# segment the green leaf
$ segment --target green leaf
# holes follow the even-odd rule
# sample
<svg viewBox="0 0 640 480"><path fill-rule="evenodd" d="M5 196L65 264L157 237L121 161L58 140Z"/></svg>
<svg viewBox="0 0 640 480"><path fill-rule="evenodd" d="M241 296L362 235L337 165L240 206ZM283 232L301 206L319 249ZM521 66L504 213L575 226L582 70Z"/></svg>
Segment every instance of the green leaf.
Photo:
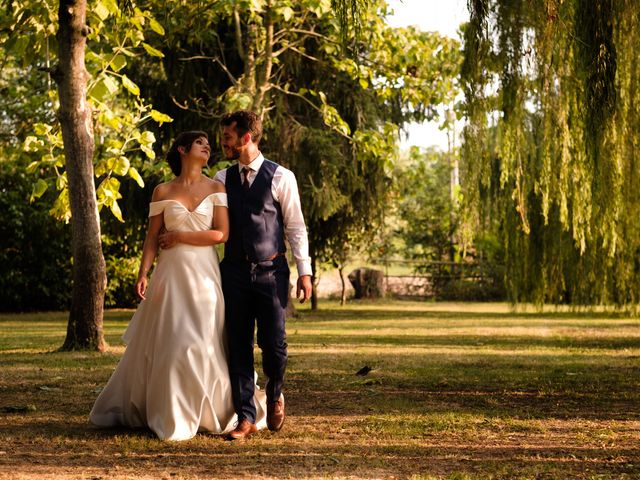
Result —
<svg viewBox="0 0 640 480"><path fill-rule="evenodd" d="M116 116L114 114L110 109L106 108L102 110L99 116L99 122L103 123L109 126L115 130L120 130L122 125L120 119ZM114 154L119 156L120 152ZM109 152L112 153L114 152Z"/></svg>
<svg viewBox="0 0 640 480"><path fill-rule="evenodd" d="M30 202L32 202L36 199L41 197L45 192L47 190L48 186L47 182L42 179L38 179L35 185L34 185L30 199Z"/></svg>
<svg viewBox="0 0 640 480"><path fill-rule="evenodd" d="M112 94L116 93L118 91L118 87L117 83L111 76L107 75L105 75L104 79L104 83L109 92Z"/></svg>
<svg viewBox="0 0 640 480"><path fill-rule="evenodd" d="M33 125L34 130L37 135L44 135L51 131L53 127L50 125L42 123L37 123Z"/></svg>
<svg viewBox="0 0 640 480"><path fill-rule="evenodd" d="M149 145L153 145L154 142L155 144L155 136L153 132L147 131L143 131L145 132L142 132L139 138L139 142L142 144L149 146Z"/></svg>
<svg viewBox="0 0 640 480"><path fill-rule="evenodd" d="M160 51L151 46L144 42L142 42L142 44L147 53L152 56L163 58L164 54Z"/></svg>
<svg viewBox="0 0 640 480"><path fill-rule="evenodd" d="M87 63L90 62L94 62L100 64L101 68L104 63L104 58L100 55L88 49L85 55L85 60Z"/></svg>
<svg viewBox="0 0 640 480"><path fill-rule="evenodd" d="M35 161L33 161L27 166L26 171L28 173L34 173L37 169L40 163L41 162Z"/></svg>
<svg viewBox="0 0 640 480"><path fill-rule="evenodd" d="M124 223L124 219L123 219L121 210L117 202L117 201L114 200L110 205L110 209L112 213L120 222Z"/></svg>
<svg viewBox="0 0 640 480"><path fill-rule="evenodd" d="M150 113L152 119L159 123L161 125L164 123L169 123L173 121L173 119L169 116L156 110L152 109Z"/></svg>
<svg viewBox="0 0 640 480"><path fill-rule="evenodd" d="M103 21L107 19L110 15L109 9L101 2L103 1L98 1L93 8L92 11L95 14Z"/></svg>
<svg viewBox="0 0 640 480"><path fill-rule="evenodd" d="M90 96L99 101L103 102L118 90L117 83L109 76L105 75L93 86L89 92L89 96Z"/></svg>
<svg viewBox="0 0 640 480"><path fill-rule="evenodd" d="M113 177L109 177L103 180L96 190L96 194L99 202L110 206L112 202L122 197L119 191L120 184L119 180Z"/></svg>
<svg viewBox="0 0 640 480"><path fill-rule="evenodd" d="M360 78L359 81L360 86L364 89L366 90L369 86L369 84L367 80L363 78Z"/></svg>
<svg viewBox="0 0 640 480"><path fill-rule="evenodd" d="M39 150L40 150L40 148L44 146L44 145L43 141L34 136L27 136L24 142L24 144L23 149L28 152L35 152Z"/></svg>
<svg viewBox="0 0 640 480"><path fill-rule="evenodd" d="M98 101L104 101L109 96L109 92L102 80L98 81L88 92L88 96Z"/></svg>
<svg viewBox="0 0 640 480"><path fill-rule="evenodd" d="M289 21L293 16L294 14L294 10L290 7L286 6L288 7L284 7L281 12L285 21Z"/></svg>
<svg viewBox="0 0 640 480"><path fill-rule="evenodd" d="M147 146L143 144L141 144L140 147L141 149L146 155L149 159L154 160L155 158L155 153L152 149Z"/></svg>
<svg viewBox="0 0 640 480"><path fill-rule="evenodd" d="M144 188L144 182L138 171L133 167L130 167L128 171L128 175L137 182L138 185L142 188Z"/></svg>
<svg viewBox="0 0 640 480"><path fill-rule="evenodd" d="M57 167L61 167L65 166L66 160L64 154L60 154L55 157L55 166Z"/></svg>
<svg viewBox="0 0 640 480"><path fill-rule="evenodd" d="M96 163L96 164L94 168L94 173L96 177L99 177L106 174L109 170L108 166L108 162L105 160L101 160Z"/></svg>
<svg viewBox="0 0 640 480"><path fill-rule="evenodd" d="M125 48L119 48L118 51L123 54L129 57L135 57L136 55L135 53ZM115 48L114 49L115 51Z"/></svg>
<svg viewBox="0 0 640 480"><path fill-rule="evenodd" d="M58 190L62 190L66 187L68 182L67 179L66 173L59 175L56 179L56 187Z"/></svg>
<svg viewBox="0 0 640 480"><path fill-rule="evenodd" d="M61 192L50 211L50 212L56 219L63 220L68 223L71 217L70 205L69 200L68 189L66 188L61 191Z"/></svg>
<svg viewBox="0 0 640 480"><path fill-rule="evenodd" d="M126 157L122 156L116 159L113 169L114 173L118 175L125 175L129 169L130 167L130 162Z"/></svg>
<svg viewBox="0 0 640 480"><path fill-rule="evenodd" d="M136 96L139 96L140 92L140 90L138 86L133 82L125 75L123 75L121 79L122 81L123 86L131 93Z"/></svg>
<svg viewBox="0 0 640 480"><path fill-rule="evenodd" d="M100 0L103 4L109 11L112 15L116 15L120 13L120 9L119 9L117 0Z"/></svg>
<svg viewBox="0 0 640 480"><path fill-rule="evenodd" d="M149 25L151 29L160 35L164 35L165 31L161 24L151 17L149 17Z"/></svg>
<svg viewBox="0 0 640 480"><path fill-rule="evenodd" d="M123 156L124 154L121 148L112 147L108 147L107 150L107 152L115 157Z"/></svg>
<svg viewBox="0 0 640 480"><path fill-rule="evenodd" d="M116 55L113 59L110 64L113 71L117 72L119 71L127 65L127 61L125 56L123 55Z"/></svg>

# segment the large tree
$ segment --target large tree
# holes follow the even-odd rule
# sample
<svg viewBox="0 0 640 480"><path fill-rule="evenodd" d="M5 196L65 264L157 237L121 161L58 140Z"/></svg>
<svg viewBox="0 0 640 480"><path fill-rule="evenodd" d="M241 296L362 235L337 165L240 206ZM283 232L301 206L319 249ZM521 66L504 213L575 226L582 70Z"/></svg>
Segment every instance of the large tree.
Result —
<svg viewBox="0 0 640 480"><path fill-rule="evenodd" d="M94 152L93 123L86 93L88 75L85 65L85 50L88 27L86 23L86 0L61 0L59 7L58 57L59 63L53 75L58 85L60 102L58 116L61 126L68 182L69 200L72 218L73 287L67 334L63 349L91 348L103 351L105 347L102 324L106 282L105 263L101 247L100 226L94 181L93 156Z"/></svg>
<svg viewBox="0 0 640 480"><path fill-rule="evenodd" d="M640 3L634 0L606 0L595 2L583 0L537 0L526 2L503 0L473 0L469 2L471 16L465 39L465 61L463 73L468 124L464 132L464 191L472 226L493 228L502 232L506 253L508 285L513 301L629 304L638 302L640 289L640 233L636 216L640 203L639 190L640 172L637 160L640 125L639 100L640 57L637 48L640 41Z"/></svg>
<svg viewBox="0 0 640 480"><path fill-rule="evenodd" d="M16 138L9 142L13 151L12 161L23 164L25 157L30 162L25 170L35 177L31 201L39 199L50 186L59 191L51 212L57 217L72 223L73 288L67 335L62 349L105 349L102 327L105 284L105 265L101 245L99 210L105 205L115 217L123 221L118 203L120 182L117 177L127 176L143 186L142 179L133 165L141 152L152 157L153 134L141 130L145 120L170 121L168 117L154 110L139 97L139 89L124 73L128 58L134 57L142 51L149 55L162 56L160 52L144 42L146 29L162 34L162 28L148 12L141 12L131 1L126 4L127 11L123 12L114 0L99 0L88 11L86 1L52 1L14 0L0 18L2 22L1 36L4 56L2 67L13 75L27 79L26 85L39 85L42 90L35 92L45 102L20 101L30 109L26 113L9 108L2 117L3 129L18 126ZM50 74L58 86L56 91L51 83L34 78ZM57 112L57 122L46 110ZM31 121L25 123L25 114ZM21 151L18 156L17 140Z"/></svg>

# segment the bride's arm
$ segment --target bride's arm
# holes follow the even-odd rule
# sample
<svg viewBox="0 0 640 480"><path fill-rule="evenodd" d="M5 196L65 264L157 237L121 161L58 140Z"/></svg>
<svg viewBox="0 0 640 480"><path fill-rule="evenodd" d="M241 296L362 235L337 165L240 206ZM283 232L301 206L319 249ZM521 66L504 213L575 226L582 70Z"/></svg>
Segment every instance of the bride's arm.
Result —
<svg viewBox="0 0 640 480"><path fill-rule="evenodd" d="M216 206L214 210L212 229L208 230L193 232L180 231L168 232L162 234L159 239L160 247L164 249L170 248L179 243L200 246L208 246L223 243L228 239L229 225L228 208L224 207ZM225 193L225 187L218 182L214 182L213 193Z"/></svg>
<svg viewBox="0 0 640 480"><path fill-rule="evenodd" d="M159 233L164 226L163 213L149 217L149 225L143 247L142 257L139 271L135 287L136 293L140 299L145 299L145 294L148 282L148 273L152 266L158 251L158 239ZM157 187L152 194L152 201L157 201L159 196Z"/></svg>

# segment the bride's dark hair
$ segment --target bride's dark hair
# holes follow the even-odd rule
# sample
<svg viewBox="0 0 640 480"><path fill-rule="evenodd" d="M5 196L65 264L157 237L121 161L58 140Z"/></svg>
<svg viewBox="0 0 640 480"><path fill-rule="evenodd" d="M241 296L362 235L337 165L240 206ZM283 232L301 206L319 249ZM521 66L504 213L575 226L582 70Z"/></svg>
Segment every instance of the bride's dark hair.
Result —
<svg viewBox="0 0 640 480"><path fill-rule="evenodd" d="M208 140L208 136L206 132L202 131L189 131L185 132L180 132L172 144L166 156L167 161L174 175L179 176L181 172L181 161L180 152L178 151L178 147L185 147L186 152L189 152L192 146L193 142L199 138L203 137Z"/></svg>

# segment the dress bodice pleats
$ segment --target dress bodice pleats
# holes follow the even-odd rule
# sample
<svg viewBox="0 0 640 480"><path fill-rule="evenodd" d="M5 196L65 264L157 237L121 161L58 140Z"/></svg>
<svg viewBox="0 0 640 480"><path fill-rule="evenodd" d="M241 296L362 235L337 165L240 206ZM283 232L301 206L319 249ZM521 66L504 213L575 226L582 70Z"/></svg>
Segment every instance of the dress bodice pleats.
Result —
<svg viewBox="0 0 640 480"><path fill-rule="evenodd" d="M200 231L210 229L215 207L227 207L227 195L224 193L212 193L203 199L193 211L188 210L184 205L177 200L172 199L150 202L149 217L164 213L164 218L165 228L169 231Z"/></svg>

